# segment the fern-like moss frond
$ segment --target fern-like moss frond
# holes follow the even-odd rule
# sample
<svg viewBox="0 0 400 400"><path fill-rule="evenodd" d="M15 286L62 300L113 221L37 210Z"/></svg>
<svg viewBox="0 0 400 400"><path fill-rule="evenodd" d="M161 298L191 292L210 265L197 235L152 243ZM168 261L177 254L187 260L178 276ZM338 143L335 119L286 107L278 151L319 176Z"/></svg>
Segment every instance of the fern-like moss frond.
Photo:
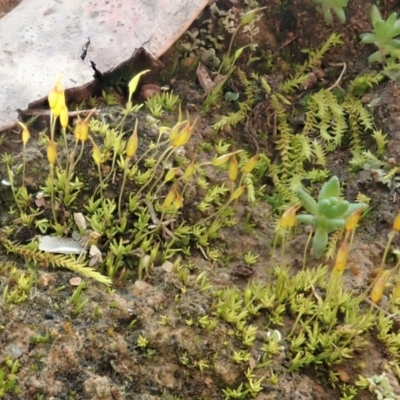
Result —
<svg viewBox="0 0 400 400"><path fill-rule="evenodd" d="M48 253L37 250L3 239L2 242L8 252L11 252L22 257L27 261L31 261L39 264L43 264L47 267L50 266L55 267L66 268L85 277L93 279L103 284L108 286L112 284L111 279L101 274L97 271L87 266L82 262L70 256Z"/></svg>
<svg viewBox="0 0 400 400"><path fill-rule="evenodd" d="M311 70L316 67L319 66L323 58L327 51L328 51L332 48L337 46L343 44L343 42L340 35L334 32L333 32L326 41L320 49L316 50L308 50L309 57L307 61L299 68L296 75L304 74L303 73L308 70Z"/></svg>

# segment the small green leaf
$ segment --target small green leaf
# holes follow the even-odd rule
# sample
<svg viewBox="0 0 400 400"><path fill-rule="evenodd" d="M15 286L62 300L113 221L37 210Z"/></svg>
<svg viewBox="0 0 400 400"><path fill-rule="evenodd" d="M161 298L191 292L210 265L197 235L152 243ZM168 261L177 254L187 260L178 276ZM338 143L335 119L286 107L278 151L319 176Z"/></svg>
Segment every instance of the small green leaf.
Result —
<svg viewBox="0 0 400 400"><path fill-rule="evenodd" d="M339 200L336 204L326 211L325 215L326 217L331 218L342 218L342 216L346 213L348 209L350 204L348 201L344 200Z"/></svg>
<svg viewBox="0 0 400 400"><path fill-rule="evenodd" d="M314 198L307 193L304 189L300 188L296 190L296 194L303 206L309 213L313 215L317 215L318 211L318 205Z"/></svg>
<svg viewBox="0 0 400 400"><path fill-rule="evenodd" d="M346 219L342 218L339 218L335 219L327 219L321 224L322 226L328 233L336 231L344 228L345 227Z"/></svg>
<svg viewBox="0 0 400 400"><path fill-rule="evenodd" d="M335 206L332 203L331 199L321 199L318 203L318 213L319 215L328 216L327 213L329 214L330 209Z"/></svg>
<svg viewBox="0 0 400 400"><path fill-rule="evenodd" d="M328 232L322 229L317 229L313 237L313 241L312 248L313 246L314 255L316 258L320 258L323 254L328 244Z"/></svg>
<svg viewBox="0 0 400 400"><path fill-rule="evenodd" d="M381 15L377 6L375 5L373 5L371 9L371 18L372 24L375 28L377 21L381 21L382 19Z"/></svg>
<svg viewBox="0 0 400 400"><path fill-rule="evenodd" d="M311 225L314 226L316 219L313 215L305 214L300 215L296 216L296 220L299 222L303 223L307 225Z"/></svg>
<svg viewBox="0 0 400 400"><path fill-rule="evenodd" d="M332 176L331 179L324 183L322 187L318 197L318 201L322 200L323 199L327 199L333 197L339 197L340 195L340 184L339 180L337 176Z"/></svg>
<svg viewBox="0 0 400 400"><path fill-rule="evenodd" d="M345 23L346 21L346 16L343 8L341 7L334 7L333 9L336 15L341 23Z"/></svg>
<svg viewBox="0 0 400 400"><path fill-rule="evenodd" d="M376 42L377 38L375 33L365 33L360 35L361 41L362 43L371 44Z"/></svg>

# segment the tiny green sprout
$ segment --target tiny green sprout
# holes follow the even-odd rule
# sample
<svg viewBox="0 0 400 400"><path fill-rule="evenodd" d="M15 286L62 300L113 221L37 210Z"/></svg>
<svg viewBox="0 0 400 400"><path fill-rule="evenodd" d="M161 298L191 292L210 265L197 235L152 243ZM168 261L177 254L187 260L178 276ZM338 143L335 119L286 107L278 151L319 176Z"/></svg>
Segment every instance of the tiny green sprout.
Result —
<svg viewBox="0 0 400 400"><path fill-rule="evenodd" d="M253 265L257 263L259 256L254 254L249 250L249 251L245 253L244 258L245 263L249 265Z"/></svg>
<svg viewBox="0 0 400 400"><path fill-rule="evenodd" d="M242 342L245 346L249 346L249 347L253 345L256 338L257 327L252 325L249 325L245 330L243 333L243 337Z"/></svg>
<svg viewBox="0 0 400 400"><path fill-rule="evenodd" d="M190 361L189 357L187 352L184 353L184 354L179 357L179 360L181 364L186 366L189 365Z"/></svg>
<svg viewBox="0 0 400 400"><path fill-rule="evenodd" d="M101 309L99 305L96 305L93 311L93 315L97 318L101 317L102 314Z"/></svg>
<svg viewBox="0 0 400 400"><path fill-rule="evenodd" d="M205 291L211 289L212 289L212 285L207 282L207 278L205 270L196 277L195 284L197 286L199 286L201 291Z"/></svg>
<svg viewBox="0 0 400 400"><path fill-rule="evenodd" d="M52 340L52 338L49 332L48 331L45 335L41 335L39 334L34 336L30 338L30 342L33 344L44 343L50 343Z"/></svg>
<svg viewBox="0 0 400 400"><path fill-rule="evenodd" d="M87 304L89 300L90 299L87 298L83 299L80 303L76 305L74 312L75 315L78 315Z"/></svg>
<svg viewBox="0 0 400 400"><path fill-rule="evenodd" d="M21 391L20 387L17 384L17 373L21 365L17 360L13 361L10 356L7 356L3 362L5 364L4 367L0 368L0 398L6 398L10 397L5 394L19 394Z"/></svg>
<svg viewBox="0 0 400 400"><path fill-rule="evenodd" d="M258 393L259 393L263 390L262 383L266 377L264 376L257 380L251 368L248 368L245 374L246 377L248 381L245 385L248 391L252 397L256 397Z"/></svg>
<svg viewBox="0 0 400 400"><path fill-rule="evenodd" d="M161 118L165 111L174 111L179 103L179 97L172 92L167 92L165 91L160 93L155 94L148 99L145 103L153 117L157 118Z"/></svg>
<svg viewBox="0 0 400 400"><path fill-rule="evenodd" d="M136 324L138 322L136 321L138 320L134 319L129 323L128 328L130 330L132 330Z"/></svg>
<svg viewBox="0 0 400 400"><path fill-rule="evenodd" d="M237 399L242 400L246 399L247 395L249 392L249 390L244 389L244 386L242 382L238 387L237 389L229 389L231 388L224 389L222 390L224 395L225 395L225 399Z"/></svg>
<svg viewBox="0 0 400 400"><path fill-rule="evenodd" d="M207 328L210 323L210 319L208 315L203 315L205 316L199 317L197 321L202 328Z"/></svg>
<svg viewBox="0 0 400 400"><path fill-rule="evenodd" d="M332 9L341 23L346 23L346 16L344 10L345 7L347 6L348 0L312 0L317 4L321 5L321 10L324 16L325 23L331 24L333 22Z"/></svg>
<svg viewBox="0 0 400 400"><path fill-rule="evenodd" d="M22 273L18 276L17 281L17 285L20 290L26 293L29 293L33 285L34 281L34 277L32 273Z"/></svg>
<svg viewBox="0 0 400 400"><path fill-rule="evenodd" d="M234 351L233 354L232 359L237 363L247 362L250 360L251 356L250 352L247 352L243 350L238 350L240 351Z"/></svg>
<svg viewBox="0 0 400 400"><path fill-rule="evenodd" d="M314 235L312 245L315 257L318 258L322 256L327 247L329 238L329 233L339 230L344 229L346 223L346 219L357 210L363 210L367 208L367 204L363 203L350 203L346 200L340 199L340 183L338 177L334 176L323 184L318 197L318 202L302 188L297 189L296 194L303 206L310 214L297 215L298 221L312 226Z"/></svg>
<svg viewBox="0 0 400 400"><path fill-rule="evenodd" d="M144 349L145 348L147 347L149 343L147 338L144 337L140 334L138 337L137 342L137 346Z"/></svg>
<svg viewBox="0 0 400 400"><path fill-rule="evenodd" d="M197 365L199 369L203 372L204 370L209 368L209 365L206 360L200 359L201 360L197 361Z"/></svg>
<svg viewBox="0 0 400 400"><path fill-rule="evenodd" d="M82 302L82 290L86 288L86 284L85 281L82 280L81 282L74 291L70 298L67 302L67 304L71 305L72 304L78 305L79 304Z"/></svg>
<svg viewBox="0 0 400 400"><path fill-rule="evenodd" d="M271 370L270 376L268 378L268 382L273 385L277 385L279 382L279 378L278 374L276 374L272 371Z"/></svg>
<svg viewBox="0 0 400 400"><path fill-rule="evenodd" d="M168 316L166 315L160 315L159 318L159 324L162 326L167 326L168 324Z"/></svg>
<svg viewBox="0 0 400 400"><path fill-rule="evenodd" d="M192 318L185 320L185 322L188 326L192 326L194 323L194 322L193 318Z"/></svg>
<svg viewBox="0 0 400 400"><path fill-rule="evenodd" d="M187 290L188 290L186 286L182 286L181 288L181 292L183 295L187 294Z"/></svg>
<svg viewBox="0 0 400 400"><path fill-rule="evenodd" d="M373 31L368 33L364 33L360 36L362 43L375 44L379 50L370 55L368 59L369 63L379 62L385 64L387 63L388 59L396 60L400 58L400 40L395 38L400 35L400 19L397 18L397 13L393 12L387 19L386 21L382 19L380 12L376 5L373 5L371 9L371 20L373 27Z"/></svg>

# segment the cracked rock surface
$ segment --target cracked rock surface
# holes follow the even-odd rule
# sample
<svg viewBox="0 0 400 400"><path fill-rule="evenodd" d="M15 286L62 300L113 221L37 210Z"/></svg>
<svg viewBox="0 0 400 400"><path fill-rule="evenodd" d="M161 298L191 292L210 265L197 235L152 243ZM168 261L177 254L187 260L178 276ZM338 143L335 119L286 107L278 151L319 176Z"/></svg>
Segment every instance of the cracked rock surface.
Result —
<svg viewBox="0 0 400 400"><path fill-rule="evenodd" d="M101 74L112 70L132 57L138 49L143 48L155 59L161 56L188 27L206 5L207 0L191 0L169 1L151 0L144 2L131 2L120 0L110 2L82 1L23 0L17 7L0 19L0 63L1 67L0 84L0 131L11 127L18 119L18 109L26 109L31 104L46 97L62 72L65 89L77 89L87 87L93 80L93 65Z"/></svg>

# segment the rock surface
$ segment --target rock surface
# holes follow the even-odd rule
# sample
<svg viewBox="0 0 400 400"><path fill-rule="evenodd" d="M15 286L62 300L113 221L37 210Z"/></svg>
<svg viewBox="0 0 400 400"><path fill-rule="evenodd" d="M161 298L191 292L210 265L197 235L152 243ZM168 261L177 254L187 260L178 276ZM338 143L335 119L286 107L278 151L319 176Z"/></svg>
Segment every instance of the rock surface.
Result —
<svg viewBox="0 0 400 400"><path fill-rule="evenodd" d="M29 104L45 98L62 72L63 76L62 83L66 89L83 87L93 82L94 66L101 74L114 69L132 57L138 49L143 48L155 59L161 56L188 27L206 5L208 0L149 0L145 2L131 2L120 0L105 2L90 1L86 2L75 1L23 0L17 7L0 19L0 63L1 67L0 84L0 131L14 125L18 117L17 109L26 109Z"/></svg>

